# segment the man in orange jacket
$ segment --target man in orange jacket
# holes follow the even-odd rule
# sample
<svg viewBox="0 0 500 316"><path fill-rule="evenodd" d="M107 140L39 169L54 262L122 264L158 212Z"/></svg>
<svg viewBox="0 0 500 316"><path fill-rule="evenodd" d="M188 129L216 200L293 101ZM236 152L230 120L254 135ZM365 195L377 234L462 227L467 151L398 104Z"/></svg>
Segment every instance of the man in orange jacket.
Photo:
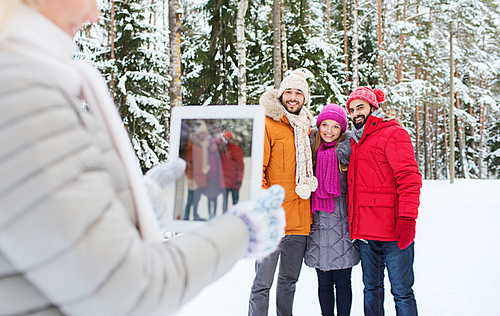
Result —
<svg viewBox="0 0 500 316"><path fill-rule="evenodd" d="M281 82L280 88L267 91L260 97L260 103L266 110L266 115L263 172L263 187L267 188L275 184L281 185L285 190L285 200L283 205L286 215L286 222L285 235L282 239L277 251L256 263L256 274L251 291L249 306L249 316L260 316L268 314L269 294L273 281L278 259L280 257L280 265L277 286L277 316L291 316L296 283L300 273L304 253L312 219L310 208L309 195L317 188L317 181L312 172L311 153L308 135L310 131L312 116L307 108L310 100L308 85L303 71L295 70Z"/></svg>

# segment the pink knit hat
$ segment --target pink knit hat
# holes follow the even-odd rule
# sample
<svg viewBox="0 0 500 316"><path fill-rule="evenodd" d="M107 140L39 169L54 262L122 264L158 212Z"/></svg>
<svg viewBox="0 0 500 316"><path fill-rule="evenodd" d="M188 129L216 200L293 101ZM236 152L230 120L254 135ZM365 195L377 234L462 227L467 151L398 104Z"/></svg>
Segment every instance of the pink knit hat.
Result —
<svg viewBox="0 0 500 316"><path fill-rule="evenodd" d="M346 103L346 106L349 112L349 105L352 100L358 99L363 100L367 102L371 105L378 109L379 107L379 103L385 102L385 93L381 90L376 88L372 90L372 89L366 86L363 86L356 89L350 94L349 98Z"/></svg>
<svg viewBox="0 0 500 316"><path fill-rule="evenodd" d="M332 103L325 106L319 115L316 123L317 127L325 120L330 119L336 121L341 126L342 132L345 132L347 128L347 115L344 109L340 106Z"/></svg>

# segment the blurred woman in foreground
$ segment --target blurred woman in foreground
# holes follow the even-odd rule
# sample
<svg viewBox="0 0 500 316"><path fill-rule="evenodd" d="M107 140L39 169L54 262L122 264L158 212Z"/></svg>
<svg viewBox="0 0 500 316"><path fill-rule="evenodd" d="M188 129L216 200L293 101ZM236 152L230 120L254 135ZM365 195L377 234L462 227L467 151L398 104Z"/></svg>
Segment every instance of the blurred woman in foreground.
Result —
<svg viewBox="0 0 500 316"><path fill-rule="evenodd" d="M89 65L71 59L76 47L71 38L85 22L95 22L100 15L94 0L0 0L0 271L0 315L166 315L176 310L205 286L229 270L238 259L244 256L262 257L274 250L284 227L284 214L280 207L285 195L280 187L273 187L260 197L237 205L225 215L211 221L196 233L184 234L164 242L151 205L164 205L149 199L135 154L100 73ZM184 171L185 165L181 160L154 167L146 177L152 185L160 188ZM84 101L91 112L82 110Z"/></svg>

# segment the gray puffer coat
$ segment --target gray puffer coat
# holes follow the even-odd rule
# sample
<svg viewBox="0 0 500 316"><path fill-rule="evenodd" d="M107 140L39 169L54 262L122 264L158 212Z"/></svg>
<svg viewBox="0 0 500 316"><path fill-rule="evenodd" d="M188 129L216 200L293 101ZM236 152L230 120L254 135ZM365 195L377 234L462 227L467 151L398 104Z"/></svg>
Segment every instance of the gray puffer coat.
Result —
<svg viewBox="0 0 500 316"><path fill-rule="evenodd" d="M80 100L68 94L55 83L53 74L43 70L37 65L3 52L0 46L0 311L0 315L16 315L59 316L64 315L99 316L168 315L197 294L205 286L229 270L247 252L249 235L245 222L233 215L225 215L213 220L196 232L183 234L162 243L145 242L142 238L138 227L130 182L124 174L118 151L112 145L111 139L92 114L82 110Z"/></svg>
<svg viewBox="0 0 500 316"><path fill-rule="evenodd" d="M313 221L307 244L305 255L305 264L310 267L319 269L325 271L343 269L349 268L356 265L360 259L358 245L349 238L348 223L348 217L346 200L348 187L347 180L347 172L341 172L339 169L341 187L341 195L335 198L335 210L331 213L323 211L316 211L313 217ZM349 160L350 152L350 141L352 134L348 131L344 140L336 148L337 155L342 164L347 165Z"/></svg>

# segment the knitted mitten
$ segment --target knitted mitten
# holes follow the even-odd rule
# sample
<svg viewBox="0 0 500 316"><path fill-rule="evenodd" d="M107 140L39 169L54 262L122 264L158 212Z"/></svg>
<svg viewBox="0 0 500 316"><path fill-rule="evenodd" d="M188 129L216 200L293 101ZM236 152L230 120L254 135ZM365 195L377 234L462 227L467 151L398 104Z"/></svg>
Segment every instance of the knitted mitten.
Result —
<svg viewBox="0 0 500 316"><path fill-rule="evenodd" d="M173 210L169 209L169 205L166 192L168 186L172 186L175 185L175 181L185 172L186 162L180 158L168 161L155 166L148 171L144 177L146 189L151 201L153 208L161 229L165 231L169 221L172 219L173 214Z"/></svg>
<svg viewBox="0 0 500 316"><path fill-rule="evenodd" d="M186 163L182 158L178 158L174 160L168 160L167 162L159 164L155 166L148 171L145 176L149 180L151 180L157 183L161 188L165 188L166 185L174 181L180 177L184 172L186 167Z"/></svg>
<svg viewBox="0 0 500 316"><path fill-rule="evenodd" d="M402 250L408 247L412 243L415 238L415 231L416 223L415 219L407 217L398 217L396 225L395 237L398 242L398 247Z"/></svg>
<svg viewBox="0 0 500 316"><path fill-rule="evenodd" d="M350 140L351 140L353 136L351 131L346 131L344 140L338 143L336 149L337 156L340 161L341 164L347 166L349 163L349 161L351 153L351 144Z"/></svg>
<svg viewBox="0 0 500 316"><path fill-rule="evenodd" d="M264 191L262 195L255 199L248 200L237 204L227 211L229 213L238 216L245 222L249 229L250 239L246 257L252 257L258 259L264 258L275 250L284 234L284 230L286 225L286 220L284 211L281 206L284 200L285 194L284 190L280 185L275 185Z"/></svg>

